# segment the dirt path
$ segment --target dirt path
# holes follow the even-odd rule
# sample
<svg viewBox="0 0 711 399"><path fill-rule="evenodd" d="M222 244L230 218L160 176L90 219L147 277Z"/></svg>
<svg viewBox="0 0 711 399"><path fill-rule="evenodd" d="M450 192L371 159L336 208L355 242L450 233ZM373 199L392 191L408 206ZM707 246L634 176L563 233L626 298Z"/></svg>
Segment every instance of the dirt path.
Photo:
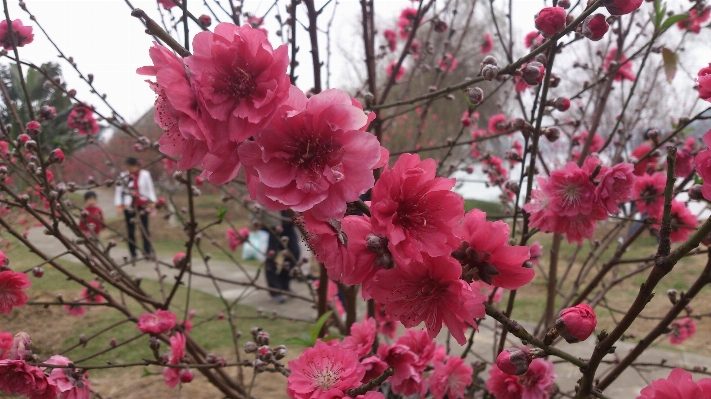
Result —
<svg viewBox="0 0 711 399"><path fill-rule="evenodd" d="M221 282L215 283L209 278L194 276L192 280L192 288L217 296L219 290L226 299L233 299L241 298L240 303L267 311L302 319L315 319L315 311L309 303L296 299L291 299L285 303L278 304L270 300L267 292L247 287ZM604 393L608 398L623 399L636 399L641 388L647 385L653 379L666 377L669 373L668 368L648 373L641 373L649 380L645 381L636 371L629 369ZM711 366L711 358L691 353L684 353L655 349L646 351L639 361L649 363L659 363L664 360L668 365L701 366ZM208 270L200 258L193 258L192 271L199 273L208 273L222 278L246 283L257 272L253 267L242 271L236 265L219 261L210 261ZM161 266L158 270L155 262L140 261L127 269L131 275L157 280L159 273L168 277L167 281L172 281L172 276L177 275L176 271ZM474 351L485 359L491 358L492 343L495 337L492 329L494 325L489 319L480 325L480 332L475 336ZM56 256L66 251L60 242L52 237L44 235L41 229L36 228L29 231L29 239L49 256ZM562 390L571 390L581 375L578 369L566 363L556 364L557 383ZM585 342L573 345L563 343L560 348L582 358L589 356L596 342L591 338ZM117 217L110 192L102 190L99 196L101 205L107 218ZM635 345L627 342L617 342L617 355L622 358ZM124 243L111 251L116 260L129 255ZM294 282L291 287L298 295L309 296L307 285ZM159 259L164 262L172 262L172 254L158 254ZM461 347L452 340L451 345L453 354L461 353ZM436 340L445 344L446 336L444 330ZM519 340L514 337L511 346L520 344ZM62 259L77 261L70 256L66 256ZM612 361L615 357L610 355L605 359ZM477 360L475 356L469 355L471 361ZM258 284L264 284L262 276ZM532 327L524 324L527 329ZM701 334L708 333L700 330Z"/></svg>

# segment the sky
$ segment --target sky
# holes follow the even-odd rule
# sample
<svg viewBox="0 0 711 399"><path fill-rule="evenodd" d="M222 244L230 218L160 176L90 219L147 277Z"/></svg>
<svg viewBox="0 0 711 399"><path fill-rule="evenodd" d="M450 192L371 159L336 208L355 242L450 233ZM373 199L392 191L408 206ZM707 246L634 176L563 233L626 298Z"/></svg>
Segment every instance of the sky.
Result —
<svg viewBox="0 0 711 399"><path fill-rule="evenodd" d="M146 78L135 73L136 68L151 64L147 53L153 38L146 34L140 21L130 15L130 9L123 0L25 0L29 11L36 15L38 21L65 54L73 57L83 74L94 73L94 84L100 93L106 93L108 101L125 117L131 122L136 120L152 107L155 97L144 81ZM333 32L332 87L351 79L353 75L347 57L341 56L342 52L349 52L353 40L360 40L358 29L360 17L359 0L339 0ZM38 64L49 61L60 61L57 52L36 26L34 42L20 49L20 58ZM66 62L60 62L69 88L77 89L78 98L94 105L101 112L108 110L97 97L92 97L88 88ZM297 32L298 43L302 50L299 54L301 67L300 77L296 84L306 91L311 87L309 44L304 29ZM539 0L517 0L515 16L517 28L526 31L534 29L531 16L543 2ZM394 21L402 8L412 4L409 0L376 0L376 12L379 21ZM156 0L131 0L132 6L143 9L150 17L159 20ZM245 1L244 9L258 15L263 15L272 3L271 1ZM17 0L8 0L11 19L19 18L26 24L31 24L27 14L19 8ZM273 10L266 21L272 43L281 44L281 39L275 35L277 25ZM188 7L194 15L209 14L202 0L188 0ZM214 1L209 1L211 6L222 20L225 14L215 8ZM330 16L330 11L323 14L323 28ZM199 32L197 25L191 25L192 34ZM221 0L222 5L228 5L228 0ZM326 2L317 0L317 7Z"/></svg>
<svg viewBox="0 0 711 399"><path fill-rule="evenodd" d="M135 74L136 68L151 64L147 53L153 38L146 34L140 21L130 15L130 10L124 0L25 0L28 7L63 52L73 57L83 74L94 73L94 83L99 92L107 94L109 102L130 122L136 120L152 107L155 97L144 81L145 77ZM333 5L337 3L337 11L333 30L332 87L346 87L353 79L354 75L348 58L360 59L360 54L352 54L354 46L360 46L359 22L360 18L359 0L334 0L324 12L321 28L325 27ZM541 0L514 0L513 17L516 35L521 36L534 29L533 16L545 3ZM56 50L36 27L34 42L20 49L21 59L40 64L47 61L60 61ZM401 10L412 3L408 0L375 0L378 26L381 30L394 21ZM93 97L88 88L66 62L61 63L68 86L77 90L79 98L93 105L103 113L107 110L99 98ZM305 91L312 86L309 47L304 29L297 32L298 43L302 50L299 54L301 66L297 85ZM159 20L156 0L131 0L132 5L143 10L153 18ZM271 1L247 1L243 9L257 15L263 15L272 3ZM8 0L11 19L20 18L26 24L32 24L26 13L20 9L16 0ZM273 10L266 20L266 27L270 32L270 39L276 46L283 40L276 36L277 25ZM202 0L188 0L189 7L196 16L209 13ZM706 64L700 55L697 60L691 56L692 72ZM669 9L681 9L687 2L680 0L669 0ZM698 54L711 54L711 45L700 41ZM208 2L222 20L226 20L224 14L215 8L214 0ZM503 6L508 2L496 1L494 6ZM191 25L192 34L199 32L195 25ZM222 0L222 5L228 5L228 0ZM316 1L318 7L326 1ZM646 2L643 7L652 7Z"/></svg>

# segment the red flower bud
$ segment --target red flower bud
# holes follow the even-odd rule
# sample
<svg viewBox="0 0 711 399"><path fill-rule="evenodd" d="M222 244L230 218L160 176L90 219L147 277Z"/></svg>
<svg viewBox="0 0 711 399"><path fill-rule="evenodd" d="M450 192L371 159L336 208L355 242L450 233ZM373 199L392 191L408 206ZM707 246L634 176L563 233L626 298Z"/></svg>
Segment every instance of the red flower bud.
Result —
<svg viewBox="0 0 711 399"><path fill-rule="evenodd" d="M644 0L608 0L603 2L604 6L610 14L615 15L623 15L628 14L640 8L640 7Z"/></svg>
<svg viewBox="0 0 711 399"><path fill-rule="evenodd" d="M18 137L18 141L22 144L24 144L30 140L30 136L26 134L20 134Z"/></svg>
<svg viewBox="0 0 711 399"><path fill-rule="evenodd" d="M471 104L476 105L482 102L483 100L484 94L482 89L478 87L474 87L465 90L465 94L466 94L468 99Z"/></svg>
<svg viewBox="0 0 711 399"><path fill-rule="evenodd" d="M186 256L187 255L183 252L179 252L174 255L173 262L174 266L178 266L178 265Z"/></svg>
<svg viewBox="0 0 711 399"><path fill-rule="evenodd" d="M560 7L546 7L540 11L535 20L535 25L538 30L542 32L544 36L552 36L564 29L566 25L566 12L564 8Z"/></svg>
<svg viewBox="0 0 711 399"><path fill-rule="evenodd" d="M522 375L526 373L532 360L531 355L523 350L515 347L511 347L506 349L499 354L496 359L496 366L503 372L510 375Z"/></svg>
<svg viewBox="0 0 711 399"><path fill-rule="evenodd" d="M32 120L26 124L26 129L29 134L37 134L41 133L42 129L42 128L39 122Z"/></svg>
<svg viewBox="0 0 711 399"><path fill-rule="evenodd" d="M200 24L203 28L206 28L210 26L212 22L211 17L205 14L202 14L198 19L198 20Z"/></svg>
<svg viewBox="0 0 711 399"><path fill-rule="evenodd" d="M65 158L65 155L61 149L56 149L52 151L51 150L49 157L49 161L53 163L60 163L64 162Z"/></svg>
<svg viewBox="0 0 711 399"><path fill-rule="evenodd" d="M195 184L198 186L202 186L204 182L204 178L203 178L199 176L195 178Z"/></svg>
<svg viewBox="0 0 711 399"><path fill-rule="evenodd" d="M465 111L461 119L461 122L462 126L467 127L469 127L471 124L471 120L467 111Z"/></svg>
<svg viewBox="0 0 711 399"><path fill-rule="evenodd" d="M193 380L194 376L194 374L188 369L184 369L179 373L180 377L180 381L183 383L189 383Z"/></svg>
<svg viewBox="0 0 711 399"><path fill-rule="evenodd" d="M597 41L603 38L607 32L609 28L606 18L603 14L596 14L587 17L584 21L582 25L582 35L593 41Z"/></svg>
<svg viewBox="0 0 711 399"><path fill-rule="evenodd" d="M567 98L556 98L554 104L554 105L557 110L562 112L567 111L570 107L570 100Z"/></svg>
<svg viewBox="0 0 711 399"><path fill-rule="evenodd" d="M543 80L545 73L545 66L539 62L533 61L535 62L530 62L525 66L521 70L522 74L522 78L526 84L533 86L538 85Z"/></svg>
<svg viewBox="0 0 711 399"><path fill-rule="evenodd" d="M569 343L574 343L587 340L594 331L597 323L596 316L593 309L588 304L580 304L576 306L562 310L558 316L555 326L561 336Z"/></svg>
<svg viewBox="0 0 711 399"><path fill-rule="evenodd" d="M56 115L56 109L51 106L45 105L40 108L40 115L43 119L48 120L49 120L53 119Z"/></svg>

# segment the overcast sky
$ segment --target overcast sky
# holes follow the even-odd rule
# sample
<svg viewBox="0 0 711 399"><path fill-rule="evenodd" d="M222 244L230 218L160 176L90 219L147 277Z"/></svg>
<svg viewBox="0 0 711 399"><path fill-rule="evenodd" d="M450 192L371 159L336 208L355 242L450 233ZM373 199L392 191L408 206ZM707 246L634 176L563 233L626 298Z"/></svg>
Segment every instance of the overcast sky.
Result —
<svg viewBox="0 0 711 399"><path fill-rule="evenodd" d="M149 64L148 49L151 45L152 38L144 33L141 23L130 15L130 11L124 0L25 0L29 9L66 54L73 56L83 73L94 73L96 86L101 93L106 93L111 104L130 121L134 121L152 107L155 97L144 82L145 77L134 74L137 67ZM343 51L352 51L353 43L360 46L358 27L360 13L359 0L338 0L337 17L334 22L333 43L334 50L332 86L345 88L353 74L346 57L341 56ZM543 5L542 0L514 0L514 15L515 29L519 37L534 29L533 16ZM39 29L35 28L35 42L19 50L21 58L39 64L47 61L58 60L57 53ZM301 29L297 37L302 50L299 54L302 63L297 85L305 91L312 86L307 36ZM376 12L381 25L394 21L401 9L412 3L408 0L376 0ZM70 88L75 88L79 94L79 98L93 104L101 111L106 111L100 100L91 96L87 87L66 63L62 63L64 74ZM130 0L133 5L146 11L151 17L158 19L156 0ZM245 1L245 10L262 16L273 1ZM32 24L27 15L20 9L16 0L10 0L9 6L11 18L21 18L25 24ZM282 42L276 35L276 24L273 10L266 20L271 39L275 46ZM209 14L201 0L188 0L189 7L194 15ZM686 3L679 0L670 0L669 9L680 9ZM710 61L711 57L699 57L696 70ZM711 54L708 42L698 50L699 54ZM226 16L214 8L214 1L208 0L219 16L225 22ZM331 14L328 8L323 17L323 28ZM195 25L190 27L193 34L199 31ZM228 0L221 0L221 4L228 5ZM504 5L503 1L497 1L496 5ZM489 0L480 0L483 6ZM326 2L317 0L317 6ZM651 7L650 3L645 3L643 7Z"/></svg>

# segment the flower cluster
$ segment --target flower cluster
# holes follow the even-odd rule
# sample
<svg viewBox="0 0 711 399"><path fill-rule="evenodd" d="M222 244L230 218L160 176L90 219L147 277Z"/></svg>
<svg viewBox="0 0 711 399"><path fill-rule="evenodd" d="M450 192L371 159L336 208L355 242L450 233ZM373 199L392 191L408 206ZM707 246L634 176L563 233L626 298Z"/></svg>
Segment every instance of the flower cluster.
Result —
<svg viewBox="0 0 711 399"><path fill-rule="evenodd" d="M588 157L582 169L572 162L568 163L563 169L553 171L548 179L539 178L539 189L532 191L532 201L524 206L524 210L530 214L530 225L544 232L553 232L566 235L569 242L582 243L583 238L592 238L597 221L607 219L608 215L619 213L619 204L633 199L632 187L637 185L631 164L621 163L611 167L603 166L598 158Z"/></svg>
<svg viewBox="0 0 711 399"><path fill-rule="evenodd" d="M94 135L101 129L93 115L94 110L90 107L85 105L77 105L72 109L67 118L67 124L69 128L77 131L79 135Z"/></svg>

